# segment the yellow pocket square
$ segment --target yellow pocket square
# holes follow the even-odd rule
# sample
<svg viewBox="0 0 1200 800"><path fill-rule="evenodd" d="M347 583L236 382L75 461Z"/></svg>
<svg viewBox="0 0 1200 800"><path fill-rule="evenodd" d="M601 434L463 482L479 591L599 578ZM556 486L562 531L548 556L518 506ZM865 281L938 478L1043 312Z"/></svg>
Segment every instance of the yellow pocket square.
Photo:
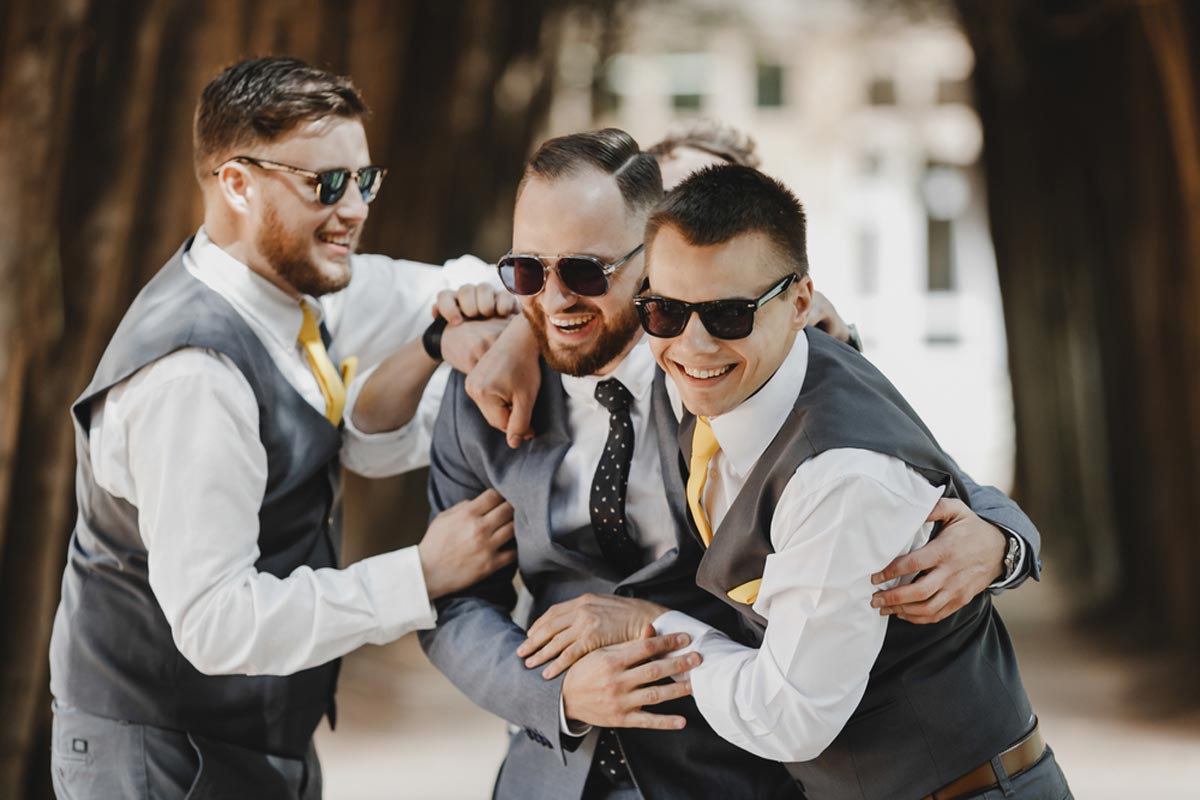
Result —
<svg viewBox="0 0 1200 800"><path fill-rule="evenodd" d="M748 605L752 604L756 601L762 581L761 577L742 584L732 589L727 592L728 597L737 602Z"/></svg>

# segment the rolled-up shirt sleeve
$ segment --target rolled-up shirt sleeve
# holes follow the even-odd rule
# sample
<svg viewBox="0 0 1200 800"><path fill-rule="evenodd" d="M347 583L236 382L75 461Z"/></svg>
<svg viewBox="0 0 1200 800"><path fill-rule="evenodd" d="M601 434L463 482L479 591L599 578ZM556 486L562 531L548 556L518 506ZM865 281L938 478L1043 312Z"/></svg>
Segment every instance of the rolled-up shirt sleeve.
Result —
<svg viewBox="0 0 1200 800"><path fill-rule="evenodd" d="M442 267L410 261L396 260L377 255L355 256L353 278L346 289L322 301L340 358L357 357L360 371L348 387L344 416L345 424L341 459L345 468L369 478L385 477L428 466L432 432L450 368L442 364L427 383L413 419L396 430L365 434L353 426L353 413L360 391L383 360L402 346L419 338L433 319L432 310L439 292L474 283L486 283L504 291L494 267L471 255L448 260Z"/></svg>
<svg viewBox="0 0 1200 800"><path fill-rule="evenodd" d="M889 621L870 606L872 571L927 541L932 526L924 521L942 493L895 460L871 454L895 463L875 463L867 473L842 474L830 479L818 461L833 450L802 465L781 496L770 531L775 553L767 558L754 610L769 620L761 648L749 648L735 642L721 632L678 612L668 612L655 621L657 633L689 632L693 642L681 652L697 650L704 661L690 673L695 701L707 721L724 739L763 758L785 762L807 761L821 754L844 727L863 697L871 668L879 654Z"/></svg>

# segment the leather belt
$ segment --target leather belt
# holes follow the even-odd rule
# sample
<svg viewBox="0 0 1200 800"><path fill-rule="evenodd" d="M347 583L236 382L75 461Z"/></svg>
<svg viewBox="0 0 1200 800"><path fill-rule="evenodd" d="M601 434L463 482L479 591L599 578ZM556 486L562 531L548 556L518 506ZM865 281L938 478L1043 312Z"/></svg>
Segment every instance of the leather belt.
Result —
<svg viewBox="0 0 1200 800"><path fill-rule="evenodd" d="M1047 747L1036 720L1034 727L1025 737L1000 754L999 758L1009 779L1014 778L1030 768L1041 758ZM995 788L999 785L1000 781L989 761L925 797L924 800L955 800Z"/></svg>

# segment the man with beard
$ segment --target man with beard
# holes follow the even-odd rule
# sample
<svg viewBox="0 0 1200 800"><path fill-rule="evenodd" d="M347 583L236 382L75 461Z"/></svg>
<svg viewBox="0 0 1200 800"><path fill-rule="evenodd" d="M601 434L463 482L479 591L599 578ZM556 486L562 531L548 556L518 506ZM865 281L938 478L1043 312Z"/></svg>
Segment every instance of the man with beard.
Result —
<svg viewBox="0 0 1200 800"><path fill-rule="evenodd" d="M701 549L688 533L677 457L673 417L662 392L651 393L656 368L639 330L632 299L643 277L642 232L647 214L663 193L657 165L626 133L611 129L553 139L543 144L526 166L514 211L512 251L498 265L504 283L517 295L541 357L531 440L512 449L504 431L492 427L466 391L462 374L451 375L432 440L430 497L436 511L493 487L510 500L514 507L521 576L532 597L532 619L557 605L601 623L610 609L628 624L601 633L611 645L564 673L555 665L543 672L522 627L510 617L516 601L510 569L438 602L438 626L420 637L430 659L474 702L518 726L496 784L496 798L690 797L796 797L796 791L778 765L758 759L716 737L690 700L688 682L658 683L698 665L698 655L661 658L688 637L647 637L646 625L666 608L678 609L719 629L736 629L736 613L694 585ZM538 645L553 658L558 640L551 636ZM988 494L991 505L1013 511L1007 500Z"/></svg>
<svg viewBox="0 0 1200 800"><path fill-rule="evenodd" d="M268 58L238 63L213 80L202 93L194 122L195 168L204 195L205 223L139 294L109 344L91 383L73 407L78 457L78 513L51 643L51 687L55 700L52 765L56 793L71 798L318 798L322 782L311 735L324 714L333 722L337 658L365 643L381 644L435 622L431 601L472 583L513 560L511 509L495 491L474 493L434 519L421 543L337 569L340 544L339 465L377 474L423 463L429 440L418 424L381 436L365 436L343 417L355 354L370 366L389 350L406 369L388 386L403 422L413 417L423 388L438 365L419 339L438 292L466 278L481 278L480 262L463 261L444 269L353 253L385 169L372 165L362 122L368 110L352 82L292 59ZM488 330L465 325L444 332L442 348L459 366Z"/></svg>

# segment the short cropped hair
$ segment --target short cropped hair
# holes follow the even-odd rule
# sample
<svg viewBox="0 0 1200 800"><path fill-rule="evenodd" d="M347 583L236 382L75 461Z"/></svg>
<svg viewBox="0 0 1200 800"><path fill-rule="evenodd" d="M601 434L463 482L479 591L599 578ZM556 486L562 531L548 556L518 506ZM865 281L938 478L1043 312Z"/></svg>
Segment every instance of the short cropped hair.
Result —
<svg viewBox="0 0 1200 800"><path fill-rule="evenodd" d="M648 219L645 238L649 251L660 228L670 227L679 232L690 245L699 246L723 244L742 234L764 233L782 259L788 271L793 271L802 277L808 274L806 247L806 217L801 203L782 183L752 168L738 165L714 165L694 173L667 194Z"/></svg>
<svg viewBox="0 0 1200 800"><path fill-rule="evenodd" d="M262 57L243 61L227 68L209 83L202 92L194 117L193 132L195 170L201 180L222 162L236 155L238 150L257 143L274 141L290 132L303 123L329 117L360 119L369 115L369 110L358 89L349 77L339 76L312 66L298 59L282 57Z"/></svg>
<svg viewBox="0 0 1200 800"><path fill-rule="evenodd" d="M654 157L640 150L638 143L625 131L613 127L596 131L572 134L549 139L541 145L526 164L517 196L531 177L553 180L566 175L573 175L583 168L593 168L614 177L627 209L636 212L644 212L660 200L663 194L661 173Z"/></svg>
<svg viewBox="0 0 1200 800"><path fill-rule="evenodd" d="M728 163L757 168L761 164L754 139L746 133L732 126L707 118L698 117L681 120L671 123L663 140L647 149L658 158L669 157L675 149L686 146L701 150L722 159Z"/></svg>

